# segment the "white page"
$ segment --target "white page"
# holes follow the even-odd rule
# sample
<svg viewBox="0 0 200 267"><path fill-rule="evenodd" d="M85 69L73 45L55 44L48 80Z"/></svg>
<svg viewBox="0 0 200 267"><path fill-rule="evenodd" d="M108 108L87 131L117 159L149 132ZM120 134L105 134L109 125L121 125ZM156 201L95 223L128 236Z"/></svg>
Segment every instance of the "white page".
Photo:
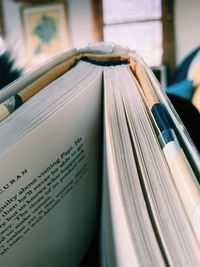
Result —
<svg viewBox="0 0 200 267"><path fill-rule="evenodd" d="M113 237L108 231L104 230L105 236L104 240L113 238L115 244L113 249L114 253L109 253L109 246L108 249L108 258L115 257L118 266L133 266L137 263L142 266L165 266L163 258L153 230L140 184L137 168L133 153L130 139L126 122L122 99L120 96L120 79L116 79L114 70L119 68L118 77L120 76L120 70L126 68L121 66L106 68L104 72L105 100L105 127L107 131L106 135L107 163L107 176L105 176L107 185L108 199L110 199L110 213L108 208L103 211L104 221L109 226L110 222L106 217L105 211L111 218L113 233Z"/></svg>
<svg viewBox="0 0 200 267"><path fill-rule="evenodd" d="M101 267L111 267L113 266L118 267L122 266L124 267L139 266L138 260L131 239L128 225L126 220L126 216L124 208L120 194L120 191L117 183L116 170L113 160L113 153L109 131L110 125L107 118L107 109L105 104L104 129L105 129L104 136L104 158L103 163L104 167L103 184L102 209L101 232Z"/></svg>
<svg viewBox="0 0 200 267"><path fill-rule="evenodd" d="M148 259L148 253L144 252L150 245L153 238L147 238L147 234L140 235L138 231L141 231L137 225L137 220L144 211L141 201L138 184L134 182L138 174L133 172L132 176L119 175L130 171L135 164L134 159L129 154L133 152L139 174L145 200L148 205L149 215L157 237L160 245L170 266L198 266L200 261L199 252L199 245L184 210L166 163L154 131L153 130L143 102L138 90L137 84L130 71L129 67L123 66L118 66L113 68L108 68L107 72L105 85L107 90L112 89L108 87L115 87L107 100L107 116L110 117L107 127L110 134L110 153L106 154L112 155L114 163L108 158L108 170L113 170L108 173L108 194L110 198L111 208L110 217L113 216L112 212L119 207L117 200L111 201L115 198L116 192L121 190L121 199L123 199L124 212L126 211L126 224L122 221L123 213L118 213L122 216L115 217L112 222L113 228L120 229L120 231L113 232L113 238L118 239L118 243L114 242L113 250L115 251L114 256L117 260L125 255L128 257L122 248L117 249L121 240L119 239L121 229L130 225L128 232L132 239L137 240L136 243L142 252L140 254L136 249L140 264L147 266L149 262L144 264L141 260L141 254L144 253L144 258ZM137 215L131 205L134 202L141 207ZM147 220L144 218L142 227L144 234ZM124 106L120 104L120 92L122 94ZM127 135L125 130L127 122L129 126L129 134ZM117 179L119 180L118 187L112 184ZM148 240L145 245L141 243L144 237ZM119 159L120 157L125 160L122 165ZM132 140L132 144L127 145L130 137ZM150 237L150 229L146 228L147 232ZM122 118L126 112L126 121ZM126 247L130 250L129 242ZM153 266L160 266L160 264L153 264ZM116 105L116 111L112 110ZM129 159L127 164L125 159ZM121 220L121 225L117 223ZM131 216L127 216L128 212ZM107 223L109 226L109 219Z"/></svg>
<svg viewBox="0 0 200 267"><path fill-rule="evenodd" d="M76 97L39 125L0 154L0 167L1 171L0 188L0 213L0 234L1 238L0 257L2 267L45 267L78 266L91 240L95 229L99 203L100 152L99 148L101 141L100 137L101 117L101 96L102 86L101 69L96 74L96 79Z"/></svg>
<svg viewBox="0 0 200 267"><path fill-rule="evenodd" d="M78 87L80 91L82 87L87 87L93 77L92 72L98 68L91 64L82 62L77 64L76 68L73 68L51 83L38 93L32 97L20 107L13 113L0 123L0 150L3 150L5 146L9 145L9 143L16 139L22 131L24 132L28 131L31 125L34 125L34 121L43 120L47 117L54 111L59 108L60 104L65 103L64 99L70 100L70 95L75 96ZM87 84L84 84L86 80ZM47 116L44 115L47 114Z"/></svg>

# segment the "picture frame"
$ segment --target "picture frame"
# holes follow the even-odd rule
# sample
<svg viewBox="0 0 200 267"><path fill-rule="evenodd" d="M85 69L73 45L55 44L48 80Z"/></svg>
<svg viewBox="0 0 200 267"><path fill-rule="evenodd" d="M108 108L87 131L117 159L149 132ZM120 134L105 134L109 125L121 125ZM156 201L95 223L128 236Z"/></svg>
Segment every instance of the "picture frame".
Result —
<svg viewBox="0 0 200 267"><path fill-rule="evenodd" d="M69 26L67 16L67 9L65 1L58 1L50 3L35 4L25 5L21 6L21 12L22 24L24 39L25 49L29 64L31 65L35 65L40 63L59 53L69 50L71 46L69 30Z"/></svg>

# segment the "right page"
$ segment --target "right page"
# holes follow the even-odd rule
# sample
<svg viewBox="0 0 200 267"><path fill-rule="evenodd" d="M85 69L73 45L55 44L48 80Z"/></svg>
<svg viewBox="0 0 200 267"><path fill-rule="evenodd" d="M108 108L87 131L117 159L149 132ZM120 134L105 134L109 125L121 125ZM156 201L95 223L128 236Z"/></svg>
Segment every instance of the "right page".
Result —
<svg viewBox="0 0 200 267"><path fill-rule="evenodd" d="M109 195L110 201L110 220L103 220L103 229L110 224L113 226L114 244L113 249L117 262L124 257L128 257L127 252L131 249L133 250L139 266L198 266L200 263L200 252L198 239L198 235L193 227L185 209L184 205L173 179L157 137L158 129L154 129L152 119L149 114L143 93L141 90L140 85L131 72L128 66L119 66L104 70L105 90L105 105L107 105L105 115L107 123L105 126L108 132L106 135L106 148L110 143L109 157L113 159L107 161L107 170L115 169L115 176L109 170L104 178L108 188L103 190ZM123 216L118 212L118 219L112 215L119 205L115 201L111 201L117 190L120 192L121 205L123 205L124 211L124 221L119 227L117 220ZM127 251L125 251L119 249L120 245L120 233L122 229L126 229L127 236ZM117 189L111 185L113 180L117 180ZM140 222L140 228L137 228L137 221ZM133 260L130 258L130 267ZM109 162L113 162L114 168ZM103 210L103 218L106 217ZM138 212L133 211L138 208Z"/></svg>

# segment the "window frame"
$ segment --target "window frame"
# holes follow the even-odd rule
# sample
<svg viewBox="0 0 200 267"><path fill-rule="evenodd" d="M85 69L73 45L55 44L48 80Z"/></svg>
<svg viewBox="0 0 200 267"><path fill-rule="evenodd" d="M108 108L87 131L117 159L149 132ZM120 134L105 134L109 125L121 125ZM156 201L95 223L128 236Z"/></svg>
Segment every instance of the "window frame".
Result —
<svg viewBox="0 0 200 267"><path fill-rule="evenodd" d="M168 78L170 78L175 68L175 48L174 27L174 0L161 0L162 8L162 12L161 21L163 29L163 39L162 43L163 51L162 60L162 64L166 65ZM92 2L92 7L93 27L93 31L94 39L96 42L103 41L103 29L104 25L103 20L103 5L102 0L91 0Z"/></svg>

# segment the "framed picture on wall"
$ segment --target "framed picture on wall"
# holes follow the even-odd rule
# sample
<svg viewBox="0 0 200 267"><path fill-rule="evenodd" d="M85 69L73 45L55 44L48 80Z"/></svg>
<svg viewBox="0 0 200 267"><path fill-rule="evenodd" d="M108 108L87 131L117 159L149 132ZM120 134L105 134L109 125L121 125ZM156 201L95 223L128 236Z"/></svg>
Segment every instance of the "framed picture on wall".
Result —
<svg viewBox="0 0 200 267"><path fill-rule="evenodd" d="M50 57L67 50L71 47L70 44L69 28L68 24L66 4L64 0L62 1L54 2L46 4L39 4L25 5L21 7L21 13L23 30L25 49L26 55L31 66L32 65L39 64Z"/></svg>

